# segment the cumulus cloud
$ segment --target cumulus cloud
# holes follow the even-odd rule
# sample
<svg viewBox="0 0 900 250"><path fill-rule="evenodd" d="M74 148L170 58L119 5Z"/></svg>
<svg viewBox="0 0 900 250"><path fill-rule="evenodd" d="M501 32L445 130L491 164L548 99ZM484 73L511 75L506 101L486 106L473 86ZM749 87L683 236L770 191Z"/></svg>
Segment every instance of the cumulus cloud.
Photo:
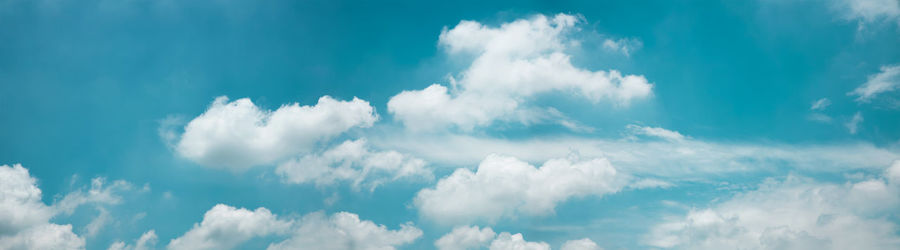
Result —
<svg viewBox="0 0 900 250"><path fill-rule="evenodd" d="M491 242L489 249L492 250L550 250L549 244L542 242L530 242L525 240L521 233L512 234L504 232L499 234L495 240Z"/></svg>
<svg viewBox="0 0 900 250"><path fill-rule="evenodd" d="M459 76L459 80L451 79L451 88L438 84L433 84L422 90L406 90L392 97L388 103L388 111L408 128L415 130L428 130L451 127L467 130L477 127L489 125L498 120L518 122L531 121L540 116L535 109L527 107L528 98L543 93L558 91L568 92L595 102L610 100L618 105L627 105L633 100L645 98L651 94L652 86L642 75L623 75L616 70L604 71L592 71L574 66L565 51L579 42L568 35L576 30L579 19L572 15L560 14L553 17L540 15L503 24L498 27L490 27L474 21L462 21L451 29L446 29L440 34L439 43L449 55L464 58L473 58L470 65Z"/></svg>
<svg viewBox="0 0 900 250"><path fill-rule="evenodd" d="M126 244L125 242L121 241L114 242L107 250L144 250L155 249L155 246L158 240L158 238L154 230L149 230L143 234L135 241L134 245Z"/></svg>
<svg viewBox="0 0 900 250"><path fill-rule="evenodd" d="M222 204L218 204L204 214L204 219L183 235L170 241L167 247L169 249L190 249L194 250L205 249L232 249L252 238L276 234L284 234L291 227L291 222L279 219L267 209L262 207L252 211L244 208L236 208Z"/></svg>
<svg viewBox="0 0 900 250"><path fill-rule="evenodd" d="M366 139L357 140L349 140L320 154L310 154L298 159L294 159L281 164L277 167L276 172L283 177L284 181L288 183L314 183L318 186L331 185L341 181L350 181L355 189L361 186L373 190L379 185L386 182L397 180L402 178L424 180L430 180L434 178L430 169L426 168L426 161L394 151L373 151L369 149Z"/></svg>
<svg viewBox="0 0 900 250"><path fill-rule="evenodd" d="M482 229L477 226L461 226L453 229L451 232L444 235L435 242L435 246L440 250L455 250L478 249L494 239L496 234L489 226Z"/></svg>
<svg viewBox="0 0 900 250"><path fill-rule="evenodd" d="M483 160L475 172L464 168L458 169L450 175L438 181L436 187L420 190L414 201L422 216L442 223L459 222L469 222L481 220L492 222L503 217L514 217L521 213L528 215L545 215L553 212L557 204L571 198L591 195L600 196L619 191L625 184L627 176L618 172L606 159L599 158L583 161L568 159L556 159L548 160L539 168L512 157L496 155L490 155Z"/></svg>
<svg viewBox="0 0 900 250"><path fill-rule="evenodd" d="M890 65L888 66L882 66L879 73L869 76L867 81L852 91L847 94L857 96L856 101L859 102L868 102L880 94L897 90L900 85L900 65ZM898 1L892 1L896 4Z"/></svg>
<svg viewBox="0 0 900 250"><path fill-rule="evenodd" d="M240 171L255 165L269 164L292 155L307 152L319 142L336 136L354 127L369 127L378 119L373 107L366 101L356 98L349 101L340 101L327 96L321 97L315 106L301 106L297 103L282 106L273 111L259 109L248 97L229 102L228 97L217 97L204 113L190 121L185 127L183 133L174 148L181 156L203 165Z"/></svg>
<svg viewBox="0 0 900 250"><path fill-rule="evenodd" d="M895 249L900 247L900 237L896 236L897 225L887 218L900 208L900 163L896 161L881 177L843 184L821 183L805 178L791 176L782 181L768 180L756 190L738 194L728 200L704 209L693 209L683 217L671 219L654 227L647 237L647 244L655 247L689 249Z"/></svg>
<svg viewBox="0 0 900 250"><path fill-rule="evenodd" d="M521 250L525 249L546 250L551 249L548 243L542 242L530 242L525 240L521 233L513 234L504 231L497 235L490 227L480 228L477 226L461 226L455 228L450 232L444 235L435 242L435 246L440 250L453 250L482 249L488 246L492 250ZM571 240L564 243L561 247L562 250L602 250L597 244L588 238Z"/></svg>
<svg viewBox="0 0 900 250"><path fill-rule="evenodd" d="M12 166L6 165L0 166L0 249L85 249L85 240L74 233L71 225L60 225L48 222L56 213L55 209L44 204L41 200L41 190L37 187L35 178L31 177L27 169L18 164Z"/></svg>
<svg viewBox="0 0 900 250"><path fill-rule="evenodd" d="M398 246L410 243L422 235L422 231L413 226L411 222L401 225L399 230L390 230L382 225L377 225L373 222L359 219L358 215L346 212L339 212L327 218L323 212L314 212L295 220L281 218L262 207L252 210L237 208L222 204L218 204L206 212L202 221L183 235L169 242L167 249L233 249L253 238L277 235L289 237L281 242L269 244L268 249L351 249L369 250L394 249Z"/></svg>
<svg viewBox="0 0 900 250"><path fill-rule="evenodd" d="M323 249L346 250L392 250L399 246L411 243L423 234L421 230L413 226L411 222L401 225L399 230L390 230L383 225L377 225L371 221L361 220L358 215L346 212L339 212L327 218L323 212L315 212L307 215L300 219L290 238L281 242L270 245L268 250L289 249Z"/></svg>
<svg viewBox="0 0 900 250"><path fill-rule="evenodd" d="M597 244L588 238L583 239L567 241L562 245L561 250L603 250Z"/></svg>

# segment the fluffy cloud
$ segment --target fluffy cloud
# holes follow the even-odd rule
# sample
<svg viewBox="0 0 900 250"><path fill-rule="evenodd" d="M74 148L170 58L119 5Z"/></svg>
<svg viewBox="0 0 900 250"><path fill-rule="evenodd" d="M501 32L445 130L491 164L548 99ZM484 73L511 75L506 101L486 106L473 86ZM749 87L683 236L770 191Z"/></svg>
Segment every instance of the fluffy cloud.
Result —
<svg viewBox="0 0 900 250"><path fill-rule="evenodd" d="M399 246L413 242L423 234L421 230L415 227L409 222L400 226L400 230L389 230L383 225L377 225L370 221L360 220L357 214L345 212L336 213L329 218L324 213L316 212L305 216L297 222L298 226L294 230L291 238L271 245L267 248L271 250L284 249L323 249L346 250L392 250Z"/></svg>
<svg viewBox="0 0 900 250"><path fill-rule="evenodd" d="M263 207L251 210L219 204L206 212L202 221L183 235L169 242L168 249L233 249L253 238L277 235L285 235L289 236L286 240L268 245L268 249L350 249L370 250L393 249L397 246L410 243L422 235L422 231L413 226L411 222L401 225L399 230L389 230L385 226L362 220L356 214L341 212L328 217L322 212L308 214L297 220L289 219L281 219Z"/></svg>
<svg viewBox="0 0 900 250"><path fill-rule="evenodd" d="M459 80L451 79L451 89L443 85L435 84L421 90L404 91L390 99L387 109L408 128L415 130L426 130L449 127L467 130L480 126L487 126L497 120L525 122L531 121L543 115L535 114L535 109L527 107L526 103L528 98L538 94L554 91L564 91L576 94L595 102L606 99L621 105L628 105L632 100L644 98L651 94L652 85L641 75L623 75L617 71L591 71L574 66L565 51L576 44L568 35L575 30L578 20L575 16L560 14L553 17L540 15L503 24L498 27L490 27L474 21L463 21L453 28L444 30L440 35L439 44L444 47L449 55L464 58L474 58L468 68L461 73Z"/></svg>
<svg viewBox="0 0 900 250"><path fill-rule="evenodd" d="M682 218L676 218L655 227L648 236L647 243L656 247L694 249L895 249L900 247L900 238L895 233L899 227L887 218L900 209L900 161L893 164L881 177L853 183L840 184L818 183L806 178L790 177L783 181L768 180L756 190L739 194L729 200L705 209L694 209Z"/></svg>
<svg viewBox="0 0 900 250"><path fill-rule="evenodd" d="M44 204L41 200L41 191L36 185L36 180L30 176L28 170L17 164L12 166L4 165L0 166L0 249L84 249L85 240L74 233L71 225L59 225L48 222L56 213L55 209Z"/></svg>
<svg viewBox="0 0 900 250"><path fill-rule="evenodd" d="M454 228L450 233L444 235L435 242L435 246L440 250L456 250L477 249L486 244L495 238L496 234L489 226L481 229L477 226L462 226Z"/></svg>
<svg viewBox="0 0 900 250"><path fill-rule="evenodd" d="M483 249L486 245L491 250L547 250L551 249L549 244L542 242L530 242L525 240L521 233L513 234L504 231L497 235L489 226L482 229L476 226L463 226L454 228L451 232L446 234L435 242L435 246L440 250L452 250ZM563 250L598 250L602 249L598 245L588 238L576 240L571 240L564 243L561 248Z"/></svg>
<svg viewBox="0 0 900 250"><path fill-rule="evenodd" d="M167 249L231 249L252 238L276 234L282 234L287 232L291 225L290 221L281 220L265 208L258 208L252 211L244 208L236 208L222 204L218 204L205 213L203 220L183 235L170 241Z"/></svg>
<svg viewBox="0 0 900 250"><path fill-rule="evenodd" d="M357 188L362 186L373 190L382 183L403 178L430 180L434 178L432 172L424 166L426 161L394 151L371 151L368 147L365 138L356 140L349 140L320 154L310 154L298 159L294 159L281 164L277 167L276 172L283 177L284 181L290 183L314 183L318 186L331 185L340 181L349 181Z"/></svg>
<svg viewBox="0 0 900 250"><path fill-rule="evenodd" d="M136 241L134 245L129 245L124 242L120 241L114 242L107 250L144 250L155 249L155 246L158 240L158 238L154 230L149 230L140 236Z"/></svg>
<svg viewBox="0 0 900 250"><path fill-rule="evenodd" d="M502 217L514 217L520 213L531 215L543 215L554 212L555 205L570 198L592 195L600 196L606 194L616 192L624 186L627 176L619 173L606 159L595 159L584 161L578 161L567 159L551 159L538 168L512 157L490 155L484 159L475 172L462 168L458 169L451 175L440 180L435 187L421 190L417 195L414 202L423 216L441 222L469 222L479 220L486 220L490 222Z"/></svg>
<svg viewBox="0 0 900 250"><path fill-rule="evenodd" d="M499 234L495 240L491 242L489 249L492 250L550 250L549 244L542 242L533 242L525 241L521 233L513 234L505 232Z"/></svg>
<svg viewBox="0 0 900 250"><path fill-rule="evenodd" d="M274 111L262 110L249 99L245 98L229 102L228 97L218 97L205 112L188 123L174 149L182 156L205 166L242 170L255 165L268 164L291 155L307 152L317 143L338 135L354 127L369 127L378 119L373 109L366 101L356 98L350 101L339 101L323 95L315 106L301 106L296 103L282 106Z"/></svg>
<svg viewBox="0 0 900 250"><path fill-rule="evenodd" d="M588 238L583 239L567 241L562 245L561 250L603 250L597 244Z"/></svg>
<svg viewBox="0 0 900 250"><path fill-rule="evenodd" d="M847 95L857 95L856 102L868 102L875 97L880 94L897 90L900 85L900 65L894 65L890 66L881 66L881 72L869 76L866 82Z"/></svg>

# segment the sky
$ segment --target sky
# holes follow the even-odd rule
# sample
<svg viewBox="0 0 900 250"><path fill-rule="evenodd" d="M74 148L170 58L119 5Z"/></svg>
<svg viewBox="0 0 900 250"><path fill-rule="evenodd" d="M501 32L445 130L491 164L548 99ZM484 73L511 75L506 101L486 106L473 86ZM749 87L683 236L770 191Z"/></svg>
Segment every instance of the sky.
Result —
<svg viewBox="0 0 900 250"><path fill-rule="evenodd" d="M0 0L0 249L701 249L900 249L900 54L900 4L897 0L609 1L344 1Z"/></svg>

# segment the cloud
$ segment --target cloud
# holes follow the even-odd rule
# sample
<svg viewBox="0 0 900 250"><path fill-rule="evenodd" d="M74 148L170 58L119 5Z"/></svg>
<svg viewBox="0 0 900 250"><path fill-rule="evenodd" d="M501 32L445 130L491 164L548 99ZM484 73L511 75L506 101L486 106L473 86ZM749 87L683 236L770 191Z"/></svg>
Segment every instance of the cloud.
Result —
<svg viewBox="0 0 900 250"><path fill-rule="evenodd" d="M284 181L288 183L314 183L318 186L332 185L340 181L351 181L355 188L362 186L372 190L382 183L403 178L423 180L433 180L434 176L429 168L425 168L426 162L420 159L394 151L370 151L366 139L349 140L320 154L310 154L298 159L294 159L281 164L277 167L276 172L283 177Z"/></svg>
<svg viewBox="0 0 900 250"><path fill-rule="evenodd" d="M597 244L588 238L576 240L571 240L566 242L562 245L561 250L603 250Z"/></svg>
<svg viewBox="0 0 900 250"><path fill-rule="evenodd" d="M542 116L540 109L530 108L527 102L529 97L548 92L565 92L580 96L596 103L602 100L609 100L624 107L634 100L646 98L651 94L652 86L642 75L623 75L616 70L604 71L592 71L574 66L565 51L579 42L568 35L577 30L576 24L580 22L575 16L560 14L553 17L539 15L502 24L498 27L490 27L474 21L462 21L451 29L446 29L440 34L439 43L451 57L473 58L470 65L459 74L459 80L451 78L451 88L438 84L433 84L422 90L406 90L392 97L388 103L388 111L408 128L414 130L431 130L452 127L466 130L491 125L494 121L527 122Z"/></svg>
<svg viewBox="0 0 900 250"><path fill-rule="evenodd" d="M630 39L623 38L618 40L608 39L604 40L603 45L602 43L603 48L609 51L621 53L626 56L630 56L631 53L641 48L643 44L640 40L632 38Z"/></svg>
<svg viewBox="0 0 900 250"><path fill-rule="evenodd" d="M521 233L513 234L504 231L497 235L489 226L482 229L477 226L461 226L455 228L450 232L444 235L435 242L435 246L440 250L453 250L482 249L487 246L492 250L524 250L528 249L541 250L547 250L551 249L548 243L542 242L530 242L525 240ZM566 241L561 248L563 250L598 250L602 249L598 245L588 238Z"/></svg>
<svg viewBox="0 0 900 250"><path fill-rule="evenodd" d="M491 250L550 250L549 244L542 242L533 242L525 241L521 233L512 234L504 232L499 234L495 240L491 244L489 248Z"/></svg>
<svg viewBox="0 0 900 250"><path fill-rule="evenodd" d="M136 240L134 245L129 245L124 242L120 241L114 242L107 250L144 250L155 249L155 246L158 240L158 238L154 230L149 230L143 234Z"/></svg>
<svg viewBox="0 0 900 250"><path fill-rule="evenodd" d="M457 169L451 175L439 180L435 187L421 190L416 196L414 202L422 216L442 223L482 221L493 222L502 217L515 217L519 214L534 215L545 215L553 212L557 204L571 198L591 195L600 196L619 191L625 184L627 176L619 173L607 160L601 158L582 161L567 159L554 159L546 161L539 169L513 157L490 155L483 160L474 173L466 168Z"/></svg>
<svg viewBox="0 0 900 250"><path fill-rule="evenodd" d="M270 244L267 249L373 249L393 249L397 246L410 243L422 235L422 231L413 226L411 222L401 225L399 230L388 230L384 225L377 225L370 221L360 220L357 214L345 212L336 213L327 218L323 212L310 213L297 220L280 218L263 207L252 210L237 208L222 204L218 204L205 213L203 220L183 235L169 242L167 249L233 249L253 238L277 235L289 237L280 242Z"/></svg>
<svg viewBox="0 0 900 250"><path fill-rule="evenodd" d="M346 250L392 250L399 246L411 243L423 234L421 230L413 226L411 222L401 225L399 230L389 230L383 225L377 225L371 221L360 220L358 215L346 212L339 212L327 218L323 212L317 212L306 215L299 221L290 238L281 242L269 245L268 250L289 249L323 249Z"/></svg>
<svg viewBox="0 0 900 250"><path fill-rule="evenodd" d="M685 136L676 131L669 130L659 127L652 127L642 126L631 124L626 126L626 129L633 135L641 135L659 138L672 141L680 141L685 139Z"/></svg>
<svg viewBox="0 0 900 250"><path fill-rule="evenodd" d="M895 144L879 147L867 142L851 142L820 144L747 143L722 142L692 139L688 135L683 141L609 139L560 136L519 139L508 139L462 135L418 135L392 134L388 137L370 136L370 143L381 147L394 148L422 158L437 166L451 166L455 167L476 165L490 154L508 155L529 162L541 162L575 152L584 158L606 158L619 170L636 176L657 177L669 181L715 177L730 173L741 173L767 171L784 171L781 166L788 165L797 170L837 173L855 169L881 169L900 157Z"/></svg>
<svg viewBox="0 0 900 250"><path fill-rule="evenodd" d="M56 214L56 210L44 204L41 200L41 190L37 187L35 178L31 177L27 169L18 164L12 166L6 165L0 166L0 249L85 249L85 240L74 233L71 225L61 225L50 223L49 220Z"/></svg>
<svg viewBox="0 0 900 250"><path fill-rule="evenodd" d="M831 101L827 98L822 98L815 101L811 104L810 110L816 111L817 110L823 110L828 107L831 103Z"/></svg>
<svg viewBox="0 0 900 250"><path fill-rule="evenodd" d="M169 249L189 249L193 250L206 249L232 249L252 238L276 234L284 234L291 227L291 222L279 219L267 209L262 207L252 211L244 208L236 208L222 204L218 204L204 214L202 222L198 224L194 224L193 228L178 238L171 240L167 247Z"/></svg>
<svg viewBox="0 0 900 250"><path fill-rule="evenodd" d="M891 21L898 22L898 18L900 18L900 3L895 0L834 0L832 5L842 16L844 18L850 20L859 20L861 25L864 23L872 23L878 21Z"/></svg>
<svg viewBox="0 0 900 250"><path fill-rule="evenodd" d="M488 243L495 238L496 233L489 227L481 229L477 226L462 226L454 228L450 233L444 235L435 242L435 246L440 250L455 250L478 249Z"/></svg>
<svg viewBox="0 0 900 250"><path fill-rule="evenodd" d="M898 228L888 217L893 215L900 206L900 161L893 163L881 177L845 184L820 183L807 178L791 176L782 181L769 179L756 190L738 194L727 200L704 209L692 209L685 217L673 218L654 227L645 242L653 247L688 249L895 249L900 247L900 238L895 233Z"/></svg>
<svg viewBox="0 0 900 250"><path fill-rule="evenodd" d="M859 125L863 120L863 118L860 112L856 112L849 122L848 120L848 122L844 125L847 127L850 134L856 134L858 130Z"/></svg>
<svg viewBox="0 0 900 250"><path fill-rule="evenodd" d="M229 102L228 97L217 97L204 113L190 121L184 128L184 132L175 146L175 150L182 156L202 165L239 171L256 165L269 164L289 156L307 152L318 143L338 135L354 127L369 127L379 118L367 101L356 98L350 101L339 101L327 96L321 97L315 106L301 106L296 103L282 106L274 111L262 110L249 99L245 98Z"/></svg>
<svg viewBox="0 0 900 250"><path fill-rule="evenodd" d="M881 72L869 76L867 81L847 95L859 96L855 99L858 102L869 102L878 95L883 93L895 91L900 85L900 65L881 66Z"/></svg>

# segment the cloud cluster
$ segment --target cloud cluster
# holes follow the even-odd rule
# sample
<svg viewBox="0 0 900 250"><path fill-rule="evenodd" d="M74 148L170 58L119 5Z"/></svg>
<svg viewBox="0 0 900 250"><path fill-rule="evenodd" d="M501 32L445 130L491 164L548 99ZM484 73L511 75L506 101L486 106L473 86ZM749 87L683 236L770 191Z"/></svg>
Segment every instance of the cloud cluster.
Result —
<svg viewBox="0 0 900 250"><path fill-rule="evenodd" d="M535 109L527 107L528 98L539 94L556 91L571 93L595 102L610 100L618 105L627 105L633 100L645 98L651 94L652 86L642 75L623 75L617 71L591 71L574 66L566 50L579 42L568 35L577 29L578 18L572 15L561 14L551 17L537 15L529 19L521 19L495 27L490 27L474 21L462 21L451 29L446 29L440 34L439 44L444 47L449 55L465 58L474 58L469 66L459 76L459 80L451 79L451 88L436 83L424 89L404 91L392 97L388 103L388 111L408 128L415 130L429 130L452 127L467 130L492 124L496 120L523 122L531 121L540 116Z"/></svg>
<svg viewBox="0 0 900 250"><path fill-rule="evenodd" d="M490 155L483 160L475 172L462 168L458 169L450 175L438 181L435 187L421 190L416 196L414 202L422 216L442 223L484 221L492 222L503 217L515 217L519 214L534 215L545 215L553 212L557 204L572 198L591 195L600 196L619 191L627 183L627 175L621 174L606 160L601 158L582 161L567 159L551 159L538 168L513 157Z"/></svg>
<svg viewBox="0 0 900 250"><path fill-rule="evenodd" d="M451 232L444 235L434 243L438 250L456 250L481 249L488 245L490 250L551 250L550 245L544 242L531 242L524 239L523 235L519 233L513 234L507 232L495 233L490 227L480 228L477 226L462 226L454 228ZM562 250L600 250L601 248L594 242L587 238L582 239L566 241L561 247Z"/></svg>
<svg viewBox="0 0 900 250"><path fill-rule="evenodd" d="M118 181L108 187L103 187L104 182L102 178L93 179L91 188L86 193L80 190L66 195L62 200L51 206L44 204L41 200L42 193L36 184L36 180L30 175L28 170L17 163L13 166L5 165L0 166L0 249L85 249L85 239L73 232L72 225L62 225L51 223L51 219L60 214L70 214L79 206L85 204L115 204L121 199L115 192L131 185L126 182ZM92 229L88 228L87 233L95 233L103 225L99 225Z"/></svg>
<svg viewBox="0 0 900 250"><path fill-rule="evenodd" d="M430 180L434 178L431 170L425 167L426 161L394 151L374 151L370 150L365 139L349 140L320 154L310 154L298 159L294 159L281 164L276 168L276 173L282 176L284 181L288 183L314 183L318 186L331 185L341 181L350 181L355 188L363 187L373 190L382 183L403 178Z"/></svg>
<svg viewBox="0 0 900 250"><path fill-rule="evenodd" d="M367 101L356 98L350 101L340 101L327 96L321 97L315 106L301 106L296 103L285 105L273 111L263 110L257 107L248 97L229 102L228 97L217 97L204 113L190 121L175 146L176 151L182 156L203 165L240 171L256 165L269 164L293 155L309 152L317 143L336 136L354 127L370 127L378 118L373 109Z"/></svg>
<svg viewBox="0 0 900 250"><path fill-rule="evenodd" d="M169 242L167 249L233 249L253 238L276 235L289 236L285 240L268 245L268 249L336 249L357 250L394 249L398 246L410 243L422 235L422 231L408 223L401 225L399 230L389 230L385 226L359 219L358 215L346 212L337 213L327 218L322 211L308 214L297 220L280 218L263 207L252 210L219 204L206 212L202 221L183 235Z"/></svg>
<svg viewBox="0 0 900 250"><path fill-rule="evenodd" d="M862 181L843 184L818 183L809 179L791 176L783 181L769 180L756 190L739 194L730 199L705 209L693 209L685 216L657 225L647 237L647 244L655 247L689 249L895 249L900 247L900 238L895 233L899 226L887 218L900 209L900 160L888 168L882 176Z"/></svg>

